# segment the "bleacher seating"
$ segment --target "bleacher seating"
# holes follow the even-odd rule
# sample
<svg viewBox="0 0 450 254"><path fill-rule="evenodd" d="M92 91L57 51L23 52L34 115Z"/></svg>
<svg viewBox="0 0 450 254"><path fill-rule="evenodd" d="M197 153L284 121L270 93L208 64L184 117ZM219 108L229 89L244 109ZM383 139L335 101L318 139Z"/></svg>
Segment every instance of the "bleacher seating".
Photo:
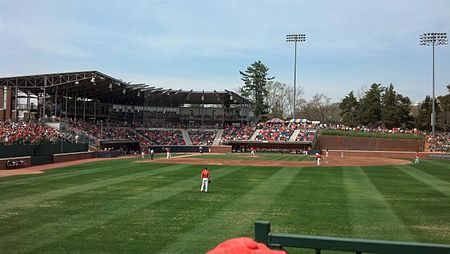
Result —
<svg viewBox="0 0 450 254"><path fill-rule="evenodd" d="M30 122L13 122L5 121L7 122L0 121L0 144L6 145L15 144L29 144L50 143L54 143L59 142L62 138L59 133L56 129L39 124Z"/></svg>
<svg viewBox="0 0 450 254"><path fill-rule="evenodd" d="M294 125L281 123L262 123L257 126L257 130L256 131L258 132L255 139L258 141L288 141L290 137L293 133L295 129L295 123Z"/></svg>
<svg viewBox="0 0 450 254"><path fill-rule="evenodd" d="M226 125L223 131L221 143L222 142L237 140L249 140L255 130L255 126L251 124L245 124L243 125L238 126L232 125Z"/></svg>
<svg viewBox="0 0 450 254"><path fill-rule="evenodd" d="M188 130L189 135L191 139L193 145L212 145L216 134L216 131L214 130L194 129L192 130Z"/></svg>
<svg viewBox="0 0 450 254"><path fill-rule="evenodd" d="M130 127L120 127L111 125L106 127L105 124L101 124L90 122L86 122L78 121L76 122L70 122L68 127L67 127L69 131L74 131L72 132L80 133L92 140L105 139L119 139L138 140L138 138L135 134Z"/></svg>
<svg viewBox="0 0 450 254"><path fill-rule="evenodd" d="M314 130L300 130L300 132L296 138L295 141L313 141L315 137L316 133L316 131Z"/></svg>
<svg viewBox="0 0 450 254"><path fill-rule="evenodd" d="M181 131L177 129L140 129L136 131L147 139L149 145L185 145L185 142Z"/></svg>

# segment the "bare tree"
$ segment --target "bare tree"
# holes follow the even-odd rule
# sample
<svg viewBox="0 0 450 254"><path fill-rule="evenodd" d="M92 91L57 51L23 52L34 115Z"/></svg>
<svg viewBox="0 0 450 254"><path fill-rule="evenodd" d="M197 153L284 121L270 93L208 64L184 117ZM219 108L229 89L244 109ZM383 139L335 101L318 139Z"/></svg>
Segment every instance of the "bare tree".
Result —
<svg viewBox="0 0 450 254"><path fill-rule="evenodd" d="M291 86L287 86L286 89L287 93L286 94L285 100L287 100L287 116L293 116L293 108L294 96L293 87ZM298 86L296 89L296 96L295 94L296 102L296 112L301 112L301 110L304 106L306 102L304 98L304 93L303 88Z"/></svg>
<svg viewBox="0 0 450 254"><path fill-rule="evenodd" d="M323 123L328 122L329 118L327 116L332 112L333 106L332 108L331 98L323 94L315 94L311 100L307 102L303 105L302 113L307 119L312 120L317 120Z"/></svg>
<svg viewBox="0 0 450 254"><path fill-rule="evenodd" d="M284 99L286 95L286 89L287 85L283 83L276 81L268 81L267 84L268 95L267 99L267 103L269 108L269 112L268 116L270 117L274 117L283 118L285 114L286 110L286 102Z"/></svg>

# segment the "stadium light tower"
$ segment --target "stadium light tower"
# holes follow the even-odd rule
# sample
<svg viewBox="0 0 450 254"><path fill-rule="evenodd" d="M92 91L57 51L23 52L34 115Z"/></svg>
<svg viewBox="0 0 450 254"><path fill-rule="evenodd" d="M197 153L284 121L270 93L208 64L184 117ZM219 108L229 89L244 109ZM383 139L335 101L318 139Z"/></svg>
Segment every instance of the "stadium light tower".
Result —
<svg viewBox="0 0 450 254"><path fill-rule="evenodd" d="M423 46L432 46L432 62L432 112L431 119L432 129L432 133L434 139L435 137L436 114L435 107L435 46L443 45L447 45L448 42L446 33L425 33L420 35L420 45Z"/></svg>
<svg viewBox="0 0 450 254"><path fill-rule="evenodd" d="M295 47L294 60L294 87L293 106L293 119L297 118L296 117L295 111L296 109L296 74L297 54L297 42L304 42L306 38L306 35L304 34L289 34L291 35L286 35L286 42L294 42Z"/></svg>

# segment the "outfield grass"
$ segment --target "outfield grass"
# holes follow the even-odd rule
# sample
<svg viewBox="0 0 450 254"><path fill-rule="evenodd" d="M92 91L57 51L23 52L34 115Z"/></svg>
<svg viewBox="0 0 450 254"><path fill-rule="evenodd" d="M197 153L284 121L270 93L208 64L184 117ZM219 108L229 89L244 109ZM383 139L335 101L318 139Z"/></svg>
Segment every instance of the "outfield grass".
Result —
<svg viewBox="0 0 450 254"><path fill-rule="evenodd" d="M271 220L273 231L315 235L427 242L450 244L450 161L424 161L419 165L373 167L307 167L303 168L211 166L212 180L209 193L200 193L200 166L136 163L129 159L96 162L47 171L43 174L0 178L0 253L203 253L226 239L243 236L253 237L254 224L255 220ZM301 253L298 249L289 253Z"/></svg>
<svg viewBox="0 0 450 254"><path fill-rule="evenodd" d="M200 154L189 157L192 158L213 159L236 160L260 160L293 161L311 161L315 159L314 156L310 156L298 154L293 154L273 153L257 152L254 157L249 153L238 153L216 154Z"/></svg>

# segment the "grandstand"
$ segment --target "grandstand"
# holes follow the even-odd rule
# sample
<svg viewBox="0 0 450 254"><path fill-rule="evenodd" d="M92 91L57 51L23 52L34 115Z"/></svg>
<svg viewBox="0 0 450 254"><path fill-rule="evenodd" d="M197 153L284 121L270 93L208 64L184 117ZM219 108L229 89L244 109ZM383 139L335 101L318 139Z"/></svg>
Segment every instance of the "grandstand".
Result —
<svg viewBox="0 0 450 254"><path fill-rule="evenodd" d="M195 91L175 90L152 86L145 84L132 84L96 71L77 72L48 74L0 78L0 120L35 119L41 119L49 117L67 119L111 123L117 122L155 127L202 127L206 126L221 127L230 122L249 122L254 117L252 111L252 102L231 91Z"/></svg>
<svg viewBox="0 0 450 254"><path fill-rule="evenodd" d="M272 126L260 123L256 129L255 127L259 120L252 112L253 102L231 91L191 91L167 89L143 84L132 84L96 71L47 74L0 78L0 120L40 120L66 133L72 133L72 138L94 144L98 140L138 140L142 146L161 145L199 145L208 146L228 143L230 141L248 140L255 135L255 129L259 132L257 140L264 141L296 141L290 138L295 130L289 125L281 125L279 130Z"/></svg>
<svg viewBox="0 0 450 254"><path fill-rule="evenodd" d="M173 152L198 152L200 147L210 148L202 151L223 152L245 152L250 150L295 153L314 152L325 149L363 149L357 143L366 145L364 149L370 150L374 147L389 147L404 151L423 151L425 145L418 141L391 141L401 146L386 145L386 140L369 140L354 142L358 139L347 139L340 137L320 137L320 122L303 119L284 120L276 118L264 122L253 114L253 102L231 91L197 91L176 90L157 87L144 84L132 84L96 71L87 71L0 78L0 141L3 145L16 144L38 145L42 143L61 143L60 148L51 150L65 152L62 142L81 143L89 143L90 151L119 151L119 154L134 154L152 149L156 152L161 152L169 146ZM386 132L411 134L417 134L417 130L386 129L348 128L344 126L332 126L326 128L354 132ZM429 148L436 150L448 149L448 137L444 137Z"/></svg>

